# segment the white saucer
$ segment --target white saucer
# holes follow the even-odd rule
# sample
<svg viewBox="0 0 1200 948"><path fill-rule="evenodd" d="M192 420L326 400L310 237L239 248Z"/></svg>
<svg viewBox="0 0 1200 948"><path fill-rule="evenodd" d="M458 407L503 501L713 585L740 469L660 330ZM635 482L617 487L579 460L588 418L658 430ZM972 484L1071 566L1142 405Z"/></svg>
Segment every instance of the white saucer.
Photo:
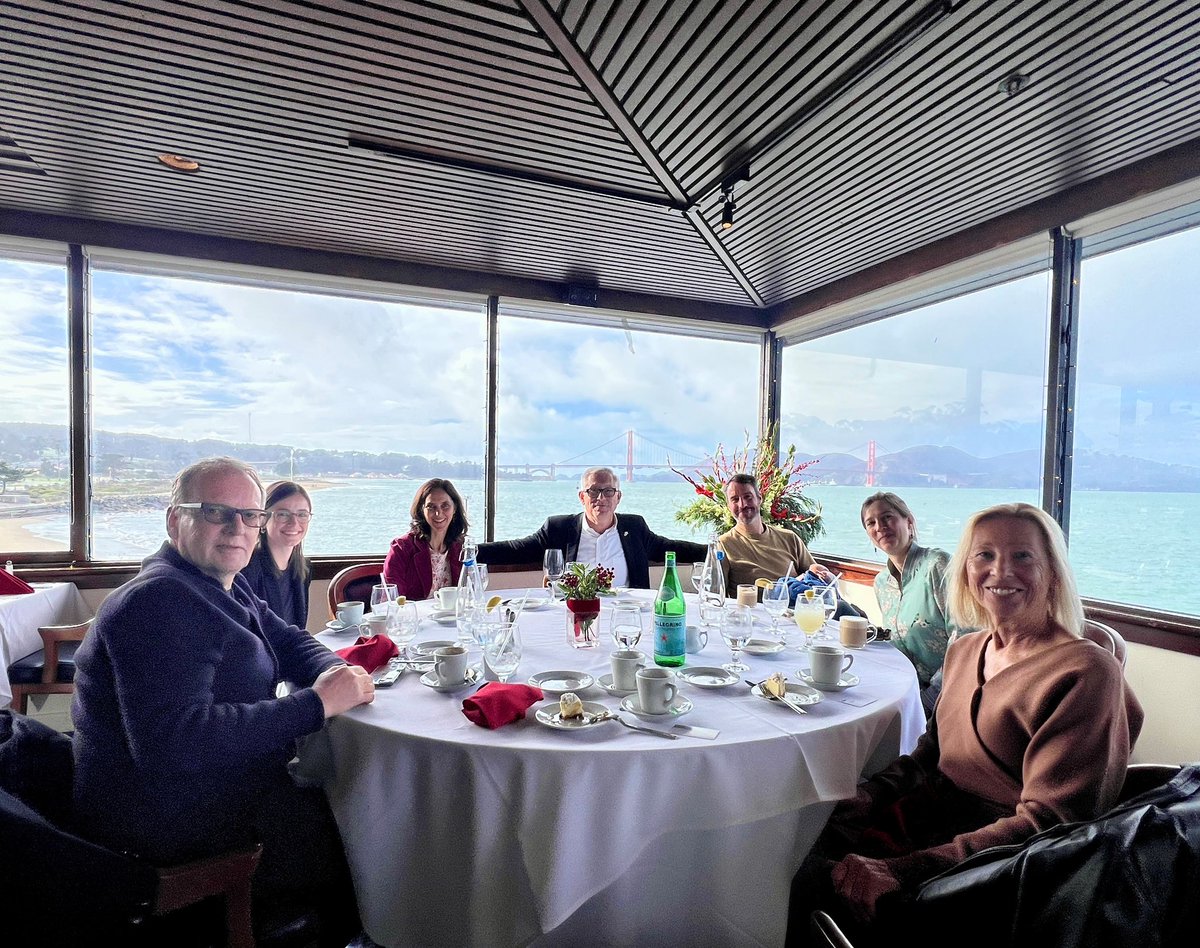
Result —
<svg viewBox="0 0 1200 948"><path fill-rule="evenodd" d="M538 611L549 607L554 603L547 597L543 596L531 597L526 601L522 611L525 612ZM517 606L520 602L522 597L517 596L503 600L502 604L510 608Z"/></svg>
<svg viewBox="0 0 1200 948"><path fill-rule="evenodd" d="M429 613L429 618L436 620L448 618L455 618L457 612L453 609L436 608Z"/></svg>
<svg viewBox="0 0 1200 948"><path fill-rule="evenodd" d="M803 684L788 682L786 686L788 696L785 700L790 704L796 706L805 706L819 703L822 699L821 692ZM762 690L760 685L756 685L751 688L751 693L757 697L772 701Z"/></svg>
<svg viewBox="0 0 1200 948"><path fill-rule="evenodd" d="M445 640L433 640L410 644L410 650L417 655L432 657L432 653L438 648L449 647L459 644L458 642Z"/></svg>
<svg viewBox="0 0 1200 948"><path fill-rule="evenodd" d="M341 623L336 620L332 620L325 625L325 632L336 633L341 633L353 631L357 632L361 627L358 625L346 625Z"/></svg>
<svg viewBox="0 0 1200 948"><path fill-rule="evenodd" d="M441 684L435 676L434 671L430 671L421 676L420 683L440 692L453 692L462 690L471 686L478 682L482 673L478 666L469 666L466 673L466 678L460 682L449 684Z"/></svg>
<svg viewBox="0 0 1200 948"><path fill-rule="evenodd" d="M784 650L785 646L784 643L777 641L770 641L759 639L751 639L743 646L742 651L755 655L767 655L776 654Z"/></svg>
<svg viewBox="0 0 1200 948"><path fill-rule="evenodd" d="M535 674L527 680L530 685L537 687L550 694L560 694L568 692L579 692L589 687L596 682L593 676L580 671L560 670L550 670Z"/></svg>
<svg viewBox="0 0 1200 948"><path fill-rule="evenodd" d="M552 728L564 730L581 730L607 723L603 720L597 720L597 716L603 714L609 710L603 705L595 702L582 702L585 717L563 719L560 714L558 702L550 702L535 709L535 718L539 723Z"/></svg>
<svg viewBox="0 0 1200 948"><path fill-rule="evenodd" d="M836 685L831 685L819 683L813 680L808 670L800 669L798 672L799 677L808 685L821 691L838 692L854 686L858 685L860 680L855 674L844 673Z"/></svg>
<svg viewBox="0 0 1200 948"><path fill-rule="evenodd" d="M727 687L740 681L740 676L736 673L720 667L710 666L694 666L685 668L676 672L677 676L688 683L697 687L709 689L718 689Z"/></svg>
<svg viewBox="0 0 1200 948"><path fill-rule="evenodd" d="M598 685L611 695L616 696L624 696L632 694L636 691L636 688L632 689L620 689L615 687L613 683L613 675L609 673L600 676L597 680Z"/></svg>
<svg viewBox="0 0 1200 948"><path fill-rule="evenodd" d="M653 713L642 711L636 693L623 698L620 704L620 708L644 720L651 721L659 721L672 717L678 717L684 715L693 709L694 705L687 697L677 695L667 710L661 713Z"/></svg>

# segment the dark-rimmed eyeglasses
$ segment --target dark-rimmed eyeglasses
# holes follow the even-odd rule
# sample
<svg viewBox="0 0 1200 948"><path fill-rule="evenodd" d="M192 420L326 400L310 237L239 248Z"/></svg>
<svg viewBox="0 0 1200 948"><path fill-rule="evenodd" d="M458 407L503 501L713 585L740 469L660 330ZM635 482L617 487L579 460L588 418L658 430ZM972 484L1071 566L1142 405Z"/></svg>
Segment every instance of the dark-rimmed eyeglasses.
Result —
<svg viewBox="0 0 1200 948"><path fill-rule="evenodd" d="M179 509L199 510L201 515L206 522L216 525L227 525L233 522L234 518L239 516L246 526L254 528L263 528L270 518L271 514L266 510L251 508L236 508L223 504L204 502L188 502L174 505Z"/></svg>
<svg viewBox="0 0 1200 948"><path fill-rule="evenodd" d="M286 524L295 521L305 525L312 517L312 513L308 511L292 511L281 509L268 512L271 518Z"/></svg>
<svg viewBox="0 0 1200 948"><path fill-rule="evenodd" d="M611 499L619 492L617 488L609 487L602 488L590 487L583 492L590 498L594 500L602 497L607 499Z"/></svg>
<svg viewBox="0 0 1200 948"><path fill-rule="evenodd" d="M451 515L454 509L453 503L448 501L438 505L430 503L425 504L422 508L427 517L439 512L447 516Z"/></svg>

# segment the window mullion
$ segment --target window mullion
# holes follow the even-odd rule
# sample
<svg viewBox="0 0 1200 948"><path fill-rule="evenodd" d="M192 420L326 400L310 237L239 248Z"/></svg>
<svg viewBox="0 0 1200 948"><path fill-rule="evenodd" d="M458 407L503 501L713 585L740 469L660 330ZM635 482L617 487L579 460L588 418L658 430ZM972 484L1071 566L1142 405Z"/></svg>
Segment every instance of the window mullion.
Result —
<svg viewBox="0 0 1200 948"><path fill-rule="evenodd" d="M68 344L69 350L71 513L70 546L73 561L87 561L90 557L91 518L90 499L91 495L90 464L91 439L90 434L90 381L91 315L89 302L89 273L87 252L81 245L71 244L68 255Z"/></svg>
<svg viewBox="0 0 1200 948"><path fill-rule="evenodd" d="M1066 535L1069 530L1078 334L1079 288L1083 244L1060 226L1052 231L1052 258L1046 378L1046 414L1044 458L1042 484L1042 506L1061 526Z"/></svg>

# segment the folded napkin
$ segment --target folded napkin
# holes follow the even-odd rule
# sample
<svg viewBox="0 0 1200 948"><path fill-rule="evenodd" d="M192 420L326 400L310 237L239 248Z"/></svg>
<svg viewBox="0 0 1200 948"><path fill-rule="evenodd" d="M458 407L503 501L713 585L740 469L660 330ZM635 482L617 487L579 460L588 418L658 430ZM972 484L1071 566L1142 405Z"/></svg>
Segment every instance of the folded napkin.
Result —
<svg viewBox="0 0 1200 948"><path fill-rule="evenodd" d="M8 595L30 593L34 592L33 588L19 577L9 573L5 570L0 570L0 595Z"/></svg>
<svg viewBox="0 0 1200 948"><path fill-rule="evenodd" d="M399 654L399 650L395 643L385 634L378 634L368 637L360 636L354 645L337 650L336 654L343 658L347 663L357 665L372 673L379 668L384 666L393 657Z"/></svg>
<svg viewBox="0 0 1200 948"><path fill-rule="evenodd" d="M483 727L494 729L522 719L530 706L544 698L544 692L537 687L521 684L508 684L489 682L468 698L463 701L463 713L471 721Z"/></svg>

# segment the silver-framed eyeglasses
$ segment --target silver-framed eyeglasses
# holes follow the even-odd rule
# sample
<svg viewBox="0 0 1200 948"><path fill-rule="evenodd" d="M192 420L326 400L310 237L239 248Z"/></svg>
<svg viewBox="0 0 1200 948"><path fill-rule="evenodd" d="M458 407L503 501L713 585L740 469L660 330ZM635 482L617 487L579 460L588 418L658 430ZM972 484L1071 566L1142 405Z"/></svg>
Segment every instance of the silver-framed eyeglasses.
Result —
<svg viewBox="0 0 1200 948"><path fill-rule="evenodd" d="M246 526L254 528L261 528L265 526L272 515L266 510L251 508L235 508L224 504L204 502L189 502L174 505L179 509L198 510L205 521L215 525L226 525L232 523L235 517L239 516Z"/></svg>
<svg viewBox="0 0 1200 948"><path fill-rule="evenodd" d="M305 524L309 522L313 516L310 511L291 511L283 509L269 511L271 517L283 523L288 523L295 521L301 524Z"/></svg>
<svg viewBox="0 0 1200 948"><path fill-rule="evenodd" d="M617 488L609 487L602 488L594 487L588 487L584 492L590 498L594 500L602 497L607 499L611 499L619 492Z"/></svg>

